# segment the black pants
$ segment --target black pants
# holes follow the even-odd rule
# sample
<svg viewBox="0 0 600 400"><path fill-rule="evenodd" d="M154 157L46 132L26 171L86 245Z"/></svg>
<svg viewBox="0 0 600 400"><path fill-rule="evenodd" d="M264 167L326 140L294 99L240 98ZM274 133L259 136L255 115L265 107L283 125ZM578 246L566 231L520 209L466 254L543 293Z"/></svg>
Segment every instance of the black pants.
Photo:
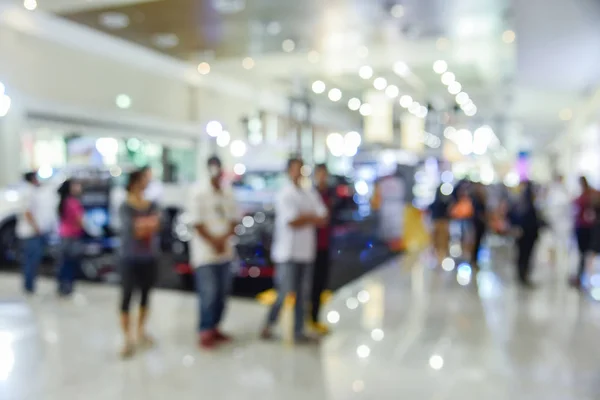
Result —
<svg viewBox="0 0 600 400"><path fill-rule="evenodd" d="M130 308L130 304L134 291L139 290L141 295L140 304L141 308L147 308L149 303L149 296L151 288L154 286L157 274L157 264L154 260L142 261L129 261L122 261L122 289L121 312L128 313Z"/></svg>
<svg viewBox="0 0 600 400"><path fill-rule="evenodd" d="M580 258L579 261L578 273L577 276L580 281L585 269L585 257L590 248L592 232L592 228L582 227L577 227L576 230L576 236Z"/></svg>
<svg viewBox="0 0 600 400"><path fill-rule="evenodd" d="M329 280L330 260L330 252L328 248L327 250L319 250L318 249L313 271L311 294L311 318L313 322L318 322L321 303L321 295L326 288Z"/></svg>
<svg viewBox="0 0 600 400"><path fill-rule="evenodd" d="M474 245L472 254L471 256L471 260L473 264L477 264L478 260L478 255L486 229L486 227L484 223L477 222L474 224L475 230Z"/></svg>
<svg viewBox="0 0 600 400"><path fill-rule="evenodd" d="M525 283L529 281L529 277L531 268L531 259L537 238L537 236L531 236L525 235L517 241L518 250L517 261L517 267L518 277L521 283Z"/></svg>

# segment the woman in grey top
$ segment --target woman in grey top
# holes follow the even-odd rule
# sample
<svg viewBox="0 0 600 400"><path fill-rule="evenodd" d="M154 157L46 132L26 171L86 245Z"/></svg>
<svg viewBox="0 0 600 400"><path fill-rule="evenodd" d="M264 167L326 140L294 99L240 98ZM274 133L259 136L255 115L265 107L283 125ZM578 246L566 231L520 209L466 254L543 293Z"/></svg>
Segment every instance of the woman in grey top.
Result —
<svg viewBox="0 0 600 400"><path fill-rule="evenodd" d="M119 210L122 227L120 235L121 240L120 257L122 284L121 317L121 325L125 340L124 348L120 354L124 357L130 357L134 351L134 340L131 334L130 323L130 303L133 292L137 289L141 292L141 302L137 325L137 343L150 346L153 342L146 332L145 325L148 313L149 297L150 290L154 284L157 272L159 213L158 205L144 199L144 192L148 184L147 174L140 171L131 173L127 186L127 198Z"/></svg>

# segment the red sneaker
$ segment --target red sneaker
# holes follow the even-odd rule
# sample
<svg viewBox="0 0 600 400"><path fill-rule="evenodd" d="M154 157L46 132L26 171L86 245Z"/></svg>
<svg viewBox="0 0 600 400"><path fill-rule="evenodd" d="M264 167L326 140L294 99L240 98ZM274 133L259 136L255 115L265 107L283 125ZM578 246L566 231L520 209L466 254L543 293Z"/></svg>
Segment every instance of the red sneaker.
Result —
<svg viewBox="0 0 600 400"><path fill-rule="evenodd" d="M223 342L228 342L232 341L232 337L228 335L224 334L224 333L217 329L215 329L214 334L214 338L216 341Z"/></svg>
<svg viewBox="0 0 600 400"><path fill-rule="evenodd" d="M200 338L199 343L200 347L206 350L210 350L215 348L216 344L216 340L215 333L212 331L206 331L200 333Z"/></svg>

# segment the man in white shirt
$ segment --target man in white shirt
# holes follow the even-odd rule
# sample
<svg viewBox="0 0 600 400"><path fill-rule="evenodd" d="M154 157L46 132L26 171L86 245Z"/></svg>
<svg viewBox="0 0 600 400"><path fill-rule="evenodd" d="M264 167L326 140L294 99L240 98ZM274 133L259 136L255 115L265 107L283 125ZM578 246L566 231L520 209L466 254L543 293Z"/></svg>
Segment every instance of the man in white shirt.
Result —
<svg viewBox="0 0 600 400"><path fill-rule="evenodd" d="M272 328L276 323L282 306L288 294L295 292L296 296L295 304L294 335L296 343L309 341L304 332L304 303L305 291L303 287L316 255L316 227L326 224L328 215L327 210L318 193L312 188L305 189L301 185L301 170L303 163L301 159L294 158L289 160L287 169L289 180L277 195L275 203L275 227L272 248L272 259L276 265L276 285L278 289L278 296L269 313L266 325L262 332L262 337L269 340L272 336Z"/></svg>
<svg viewBox="0 0 600 400"><path fill-rule="evenodd" d="M52 229L55 219L56 210L53 209L54 202L48 201L38 181L36 172L31 172L24 175L25 183L20 192L23 199L22 204L22 208L17 218L17 224L16 229L17 237L21 240L23 249L23 264L24 290L31 295L35 292L35 283L38 270L42 260L47 236Z"/></svg>
<svg viewBox="0 0 600 400"><path fill-rule="evenodd" d="M235 256L233 240L234 229L239 221L239 216L235 200L230 189L223 187L222 182L223 173L221 161L216 157L211 157L208 161L208 166L211 183L194 195L189 208L193 230L193 236L190 244L191 264L195 269L196 284L199 300L199 343L202 348L211 349L221 342L229 341L231 338L220 331L219 326L223 316L231 281L231 263Z"/></svg>

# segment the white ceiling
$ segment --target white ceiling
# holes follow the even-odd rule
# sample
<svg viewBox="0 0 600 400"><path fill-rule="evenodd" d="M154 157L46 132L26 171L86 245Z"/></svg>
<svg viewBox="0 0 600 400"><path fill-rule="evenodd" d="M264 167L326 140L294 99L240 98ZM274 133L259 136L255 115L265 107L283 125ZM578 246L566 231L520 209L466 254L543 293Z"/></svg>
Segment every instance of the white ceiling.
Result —
<svg viewBox="0 0 600 400"><path fill-rule="evenodd" d="M431 68L435 60L444 59L476 103L479 111L475 119L487 123L501 121L521 124L523 133L543 143L565 127L558 117L559 110L570 106L576 114L579 105L598 84L600 77L597 67L600 61L600 4L594 0L526 0L513 2L508 0L397 0L404 5L404 17L394 18L388 11L391 0L340 0L336 2L307 1L301 4L311 11L311 19L306 18L306 13L274 15L271 0L246 0L247 5L256 21L279 19L283 31L274 37L258 28L257 40L283 40L293 38L298 44L296 50L289 54L282 51L265 53L250 48L245 56L252 56L256 65L251 71L243 70L241 62L244 57L210 60L212 70L289 92L300 85L308 88L314 80L322 80L330 87L339 87L344 93L343 101L332 103L323 95L310 94L319 107L344 107L350 97L360 97L361 92L372 87L372 82L358 78L359 66L370 65L378 76L383 76L406 93L424 101L443 99L448 105L454 101ZM39 0L41 8L57 12L140 2L135 0ZM396 76L391 69L397 61L406 62L412 73L407 77ZM508 29L516 31L517 39L512 45L502 42L502 33ZM292 10L300 4L293 0L279 0L277 10ZM312 64L307 57L311 50L319 52L320 61ZM356 50L363 47L368 48L368 57L361 57ZM440 47L439 38L447 38L447 43ZM294 8L283 6L284 2L294 2ZM224 2L237 0L211 0Z"/></svg>

